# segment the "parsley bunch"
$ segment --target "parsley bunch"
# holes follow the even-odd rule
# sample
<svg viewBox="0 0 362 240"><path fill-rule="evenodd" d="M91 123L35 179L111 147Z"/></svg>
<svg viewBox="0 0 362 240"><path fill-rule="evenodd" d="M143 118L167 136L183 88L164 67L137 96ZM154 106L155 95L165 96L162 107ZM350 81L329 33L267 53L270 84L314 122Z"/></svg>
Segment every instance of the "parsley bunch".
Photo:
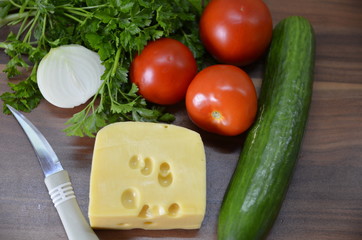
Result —
<svg viewBox="0 0 362 240"><path fill-rule="evenodd" d="M110 123L118 121L156 121L170 122L174 120L174 115L165 112L163 108L149 103L138 94L137 86L131 83L128 78L128 71L134 54L141 51L148 41L164 37L171 37L181 41L190 48L196 59L200 60L204 54L204 50L198 38L198 19L201 9L201 0L150 0L70 0L0 0L0 27L7 24L18 26L17 33L10 33L5 42L0 42L0 46L10 58L4 70L10 78L20 74L19 67L28 68L32 65L32 70L28 78L18 84L8 83L12 91L4 93L0 97L4 101L4 113L8 112L5 104L9 104L19 110L29 112L37 106L42 98L36 82L36 73L39 62L48 52L52 48L67 44L80 44L98 53L106 69L102 77L103 83L94 97L84 109L74 115L65 123L69 126L64 130L67 135L82 136L93 136L102 127Z"/></svg>

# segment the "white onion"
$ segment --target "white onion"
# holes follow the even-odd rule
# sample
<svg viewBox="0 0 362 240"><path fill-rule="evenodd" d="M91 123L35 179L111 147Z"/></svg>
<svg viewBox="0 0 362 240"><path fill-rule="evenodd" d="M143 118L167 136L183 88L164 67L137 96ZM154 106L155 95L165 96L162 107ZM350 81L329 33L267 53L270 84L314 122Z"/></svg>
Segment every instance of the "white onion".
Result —
<svg viewBox="0 0 362 240"><path fill-rule="evenodd" d="M73 45L66 45L51 49L47 55L40 62L37 72L37 81L39 89L45 99L52 104L58 107L65 108L72 108L84 103L96 93L102 82L101 77L105 70L105 68L102 64L98 54L80 45L71 44Z"/></svg>

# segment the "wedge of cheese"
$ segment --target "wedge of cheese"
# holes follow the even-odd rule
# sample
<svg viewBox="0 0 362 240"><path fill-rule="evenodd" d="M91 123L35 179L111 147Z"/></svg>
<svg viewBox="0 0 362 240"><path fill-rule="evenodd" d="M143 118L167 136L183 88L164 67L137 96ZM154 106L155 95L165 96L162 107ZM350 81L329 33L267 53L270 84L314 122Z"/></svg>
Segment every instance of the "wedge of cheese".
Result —
<svg viewBox="0 0 362 240"><path fill-rule="evenodd" d="M206 166L204 146L199 134L186 128L173 125L154 123L128 122L110 124L98 132L95 143L91 173L90 186L89 221L93 228L117 229L131 229L135 228L148 229L195 229L200 228L205 214L206 202Z"/></svg>

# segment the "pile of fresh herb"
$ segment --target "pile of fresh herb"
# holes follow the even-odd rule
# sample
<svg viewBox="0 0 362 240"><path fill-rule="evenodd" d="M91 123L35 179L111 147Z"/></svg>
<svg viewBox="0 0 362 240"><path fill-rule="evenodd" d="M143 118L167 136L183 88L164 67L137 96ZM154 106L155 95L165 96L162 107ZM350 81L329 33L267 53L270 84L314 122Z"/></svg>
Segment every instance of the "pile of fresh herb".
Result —
<svg viewBox="0 0 362 240"><path fill-rule="evenodd" d="M129 120L134 121L161 121L168 122L173 121L174 116L165 112L161 107L150 104L137 94L138 88L128 80L128 71L134 54L141 51L148 41L164 37L171 37L179 40L189 47L198 60L203 56L204 50L199 40L197 19L200 13L202 0L151 0L70 0L0 0L0 27L7 25L18 25L17 32L9 34L5 42L0 42L0 46L10 58L4 70L10 78L20 74L19 68L32 68L31 75L19 84L9 83L12 91L4 93L0 97L4 102L4 113L8 113L5 104L9 104L19 110L29 112L37 106L42 98L36 82L36 73L39 62L51 48L68 44L80 44L98 53L106 69L102 77L105 83L86 107L67 121L68 127L64 130L68 135L81 136L93 136L102 127L112 122Z"/></svg>

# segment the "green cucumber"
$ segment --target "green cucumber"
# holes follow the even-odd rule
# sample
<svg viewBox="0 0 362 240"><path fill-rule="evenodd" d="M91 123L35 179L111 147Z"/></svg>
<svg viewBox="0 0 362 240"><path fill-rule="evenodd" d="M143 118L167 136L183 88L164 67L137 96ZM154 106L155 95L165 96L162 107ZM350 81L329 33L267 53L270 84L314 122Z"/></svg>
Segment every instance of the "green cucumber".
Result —
<svg viewBox="0 0 362 240"><path fill-rule="evenodd" d="M263 78L259 100L259 106L257 119L247 134L239 160L223 200L218 219L218 239L247 240L264 239L272 226L278 214L288 187L299 152L308 116L312 93L315 49L314 31L309 21L302 17L292 16L284 19L275 26L272 40L266 60L265 73Z"/></svg>

